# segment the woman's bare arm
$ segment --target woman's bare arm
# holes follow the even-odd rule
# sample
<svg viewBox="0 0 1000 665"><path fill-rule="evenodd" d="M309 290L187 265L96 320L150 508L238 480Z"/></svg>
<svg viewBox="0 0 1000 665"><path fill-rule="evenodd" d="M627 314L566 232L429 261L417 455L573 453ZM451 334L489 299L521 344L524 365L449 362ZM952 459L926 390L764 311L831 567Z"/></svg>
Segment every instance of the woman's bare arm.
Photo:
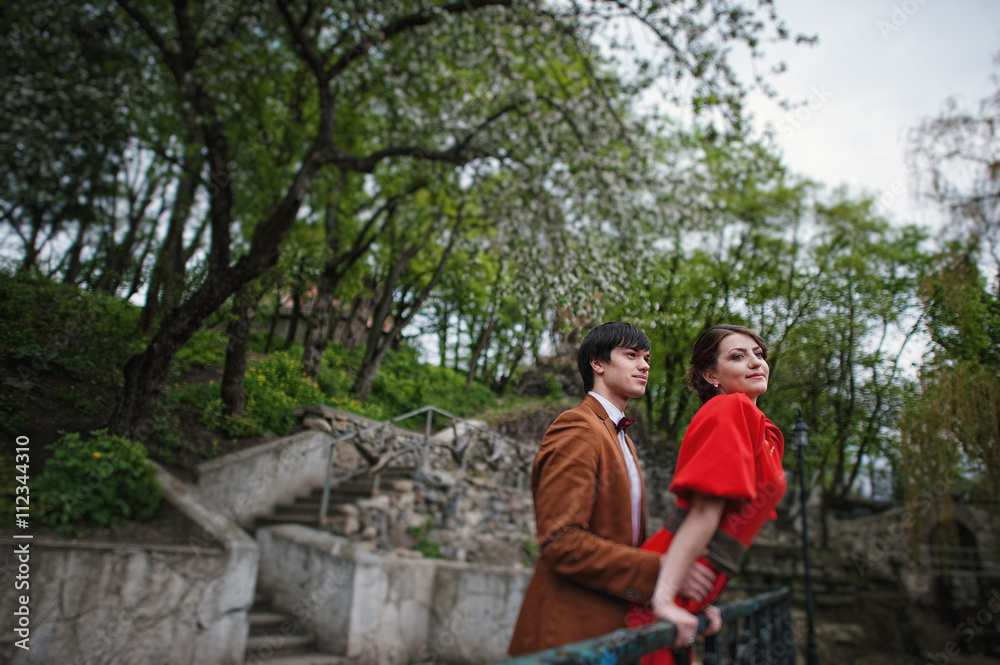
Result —
<svg viewBox="0 0 1000 665"><path fill-rule="evenodd" d="M652 609L659 618L672 622L677 626L677 637L674 647L686 647L692 642L697 628L697 618L675 604L674 600L691 566L703 552L718 527L727 499L720 497L696 493L692 497L691 505L687 515L675 534L666 553L661 556L659 573L651 602Z"/></svg>

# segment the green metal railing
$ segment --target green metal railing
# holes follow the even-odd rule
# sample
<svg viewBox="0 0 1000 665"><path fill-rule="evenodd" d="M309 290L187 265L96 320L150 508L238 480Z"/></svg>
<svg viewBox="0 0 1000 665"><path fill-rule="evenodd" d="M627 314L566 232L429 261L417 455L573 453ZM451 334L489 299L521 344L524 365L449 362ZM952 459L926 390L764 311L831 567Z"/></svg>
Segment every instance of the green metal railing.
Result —
<svg viewBox="0 0 1000 665"><path fill-rule="evenodd" d="M761 593L745 600L736 601L719 606L723 621L723 629L719 634L705 638L704 654L701 662L705 665L741 665L746 664L795 665L795 646L791 628L790 593L787 586ZM669 648L676 636L676 627L665 620L635 628L622 629L599 637L504 661L501 665L604 665L638 663L642 656L661 649ZM705 629L706 619L699 614L699 633Z"/></svg>

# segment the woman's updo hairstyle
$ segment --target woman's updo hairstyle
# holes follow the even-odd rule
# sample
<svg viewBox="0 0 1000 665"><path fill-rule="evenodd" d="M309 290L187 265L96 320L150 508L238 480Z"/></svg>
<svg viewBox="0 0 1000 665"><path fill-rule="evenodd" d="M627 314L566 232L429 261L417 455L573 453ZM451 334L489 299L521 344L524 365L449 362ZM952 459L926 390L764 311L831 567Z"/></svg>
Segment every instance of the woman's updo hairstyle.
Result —
<svg viewBox="0 0 1000 665"><path fill-rule="evenodd" d="M688 381L690 388L698 394L702 405L717 394L717 389L703 377L704 372L717 368L719 346L723 339L732 333L740 333L750 336L761 348L765 360L769 349L766 344L758 334L750 329L743 326L723 324L718 324L704 331L699 337L694 345L688 371Z"/></svg>

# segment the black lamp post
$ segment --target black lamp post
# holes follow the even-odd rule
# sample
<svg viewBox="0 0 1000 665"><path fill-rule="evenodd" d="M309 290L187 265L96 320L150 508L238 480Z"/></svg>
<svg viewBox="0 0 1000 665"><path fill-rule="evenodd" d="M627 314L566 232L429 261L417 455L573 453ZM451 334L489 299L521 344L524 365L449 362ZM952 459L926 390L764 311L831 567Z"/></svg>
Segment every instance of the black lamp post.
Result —
<svg viewBox="0 0 1000 665"><path fill-rule="evenodd" d="M792 431L795 445L797 449L800 481L800 492L802 527L802 537L806 590L808 629L808 665L818 665L817 641L814 627L813 604L808 538L807 499L806 494L803 452L808 443L808 427L803 420L799 409L796 416L796 421Z"/></svg>

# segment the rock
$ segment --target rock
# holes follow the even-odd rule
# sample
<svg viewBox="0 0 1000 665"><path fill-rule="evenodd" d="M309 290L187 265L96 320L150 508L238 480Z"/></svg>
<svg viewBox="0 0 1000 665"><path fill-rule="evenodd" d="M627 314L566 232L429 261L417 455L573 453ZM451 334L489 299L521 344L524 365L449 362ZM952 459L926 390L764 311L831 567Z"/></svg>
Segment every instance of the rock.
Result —
<svg viewBox="0 0 1000 665"><path fill-rule="evenodd" d="M332 434L333 430L329 422L325 418L315 417L305 417L302 421L302 425L304 428L318 431L322 431L329 434Z"/></svg>
<svg viewBox="0 0 1000 665"><path fill-rule="evenodd" d="M319 417L331 422L339 418L340 414L337 410L325 405L314 404L294 407L293 412L294 417Z"/></svg>
<svg viewBox="0 0 1000 665"><path fill-rule="evenodd" d="M383 494L381 495L359 499L356 503L357 507L362 510L377 510L388 511L392 505L391 498L387 495Z"/></svg>
<svg viewBox="0 0 1000 665"><path fill-rule="evenodd" d="M356 505L347 503L343 503L339 504L335 504L330 510L336 514L347 516L358 516L360 511Z"/></svg>
<svg viewBox="0 0 1000 665"><path fill-rule="evenodd" d="M391 483L391 489L395 491L402 492L412 492L415 485L414 481L410 480L396 480Z"/></svg>

